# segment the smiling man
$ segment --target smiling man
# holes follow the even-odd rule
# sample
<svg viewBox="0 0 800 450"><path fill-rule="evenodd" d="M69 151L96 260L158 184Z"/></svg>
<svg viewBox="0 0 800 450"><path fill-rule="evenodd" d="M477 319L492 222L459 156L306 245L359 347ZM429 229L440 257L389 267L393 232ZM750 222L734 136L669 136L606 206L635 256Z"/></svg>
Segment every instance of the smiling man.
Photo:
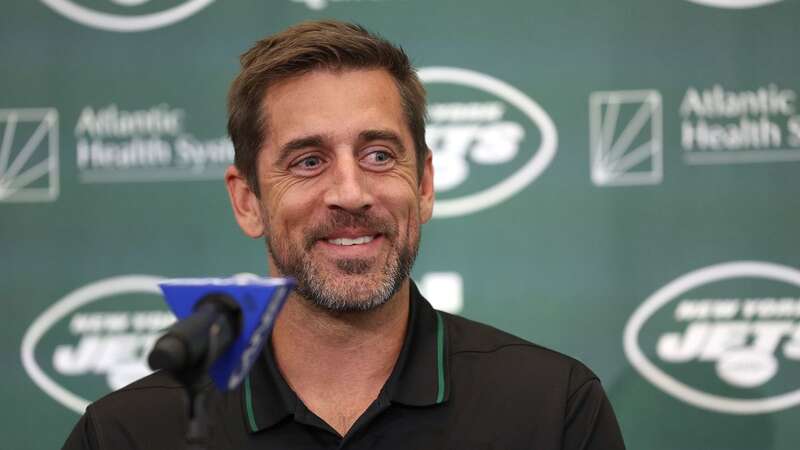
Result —
<svg viewBox="0 0 800 450"><path fill-rule="evenodd" d="M367 67L358 70L331 67L297 75L290 79L276 82L267 90L263 110L268 131L263 139L262 150L252 167L241 163L229 169L226 178L235 214L243 230L251 237L268 236L270 261L278 274L297 277L299 296L324 310L340 312L370 311L384 304L401 289L408 293L408 277L418 246L420 224L430 219L433 197L430 153L414 154L415 144L404 118L402 102L393 79L386 70ZM231 120L231 130L240 125Z"/></svg>
<svg viewBox="0 0 800 450"><path fill-rule="evenodd" d="M624 446L613 411L596 376L580 362L484 325L433 310L408 277L418 249L422 224L430 219L434 200L432 156L425 142L425 91L402 50L356 25L328 21L302 23L259 42L242 57L242 69L230 90L228 128L236 150L235 164L226 171L225 179L236 221L247 236L267 241L271 275L296 277L298 285L275 323L269 344L240 389L214 397L209 413L209 448L218 449L548 449L621 450ZM71 435L65 448L172 449L184 447L185 417L180 387L162 374L154 374L91 405Z"/></svg>

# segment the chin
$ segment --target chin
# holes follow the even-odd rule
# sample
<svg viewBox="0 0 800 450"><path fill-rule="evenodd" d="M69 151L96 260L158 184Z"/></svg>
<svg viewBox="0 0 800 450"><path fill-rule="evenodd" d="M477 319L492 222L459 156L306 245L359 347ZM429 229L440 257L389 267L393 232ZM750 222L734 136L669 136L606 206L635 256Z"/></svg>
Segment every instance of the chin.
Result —
<svg viewBox="0 0 800 450"><path fill-rule="evenodd" d="M368 275L338 275L332 283L316 283L312 280L306 286L298 286L297 290L300 295L318 307L331 312L343 313L366 312L377 309L390 301L402 284L402 279L397 282L391 282L394 280L370 280Z"/></svg>

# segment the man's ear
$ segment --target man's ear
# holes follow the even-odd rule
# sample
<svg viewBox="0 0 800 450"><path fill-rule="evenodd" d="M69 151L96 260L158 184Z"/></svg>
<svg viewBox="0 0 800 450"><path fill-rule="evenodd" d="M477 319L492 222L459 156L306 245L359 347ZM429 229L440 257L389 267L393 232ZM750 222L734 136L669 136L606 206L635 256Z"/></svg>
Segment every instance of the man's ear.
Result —
<svg viewBox="0 0 800 450"><path fill-rule="evenodd" d="M432 215L435 196L433 180L434 176L432 161L432 152L428 149L424 162L423 170L418 189L420 201L420 214L421 222L425 223L431 219Z"/></svg>
<svg viewBox="0 0 800 450"><path fill-rule="evenodd" d="M266 233L259 200L250 187L246 179L235 166L231 165L227 169L224 176L226 185L234 215L239 226L246 235L252 238L258 238L262 236Z"/></svg>

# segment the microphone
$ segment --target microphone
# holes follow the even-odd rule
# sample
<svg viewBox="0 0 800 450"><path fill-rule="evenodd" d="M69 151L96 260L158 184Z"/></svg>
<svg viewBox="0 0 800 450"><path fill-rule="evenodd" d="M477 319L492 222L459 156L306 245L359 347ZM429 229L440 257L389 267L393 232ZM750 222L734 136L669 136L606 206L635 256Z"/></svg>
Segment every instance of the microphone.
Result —
<svg viewBox="0 0 800 450"><path fill-rule="evenodd" d="M210 293L199 299L193 308L192 314L170 327L154 346L148 358L149 366L155 370L161 369L174 373L180 373L197 367L207 369L230 346L241 331L241 308L229 295L222 293Z"/></svg>
<svg viewBox="0 0 800 450"><path fill-rule="evenodd" d="M240 275L228 278L171 279L159 284L168 305L178 319L155 344L148 358L149 366L155 370L164 369L178 378L195 378L207 372L218 389L222 391L236 388L243 380L268 339L268 334L294 283L292 279L276 278L262 278L250 275Z"/></svg>

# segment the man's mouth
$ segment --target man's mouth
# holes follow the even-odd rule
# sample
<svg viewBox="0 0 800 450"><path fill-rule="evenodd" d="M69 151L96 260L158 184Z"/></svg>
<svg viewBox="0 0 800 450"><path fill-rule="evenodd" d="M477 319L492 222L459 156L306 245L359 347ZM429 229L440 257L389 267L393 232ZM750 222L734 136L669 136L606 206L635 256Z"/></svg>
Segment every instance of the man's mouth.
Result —
<svg viewBox="0 0 800 450"><path fill-rule="evenodd" d="M342 246L346 246L361 245L369 243L375 239L376 235L368 235L364 236L350 238L346 238L342 237L340 238L326 239L326 243L327 242L334 245Z"/></svg>

